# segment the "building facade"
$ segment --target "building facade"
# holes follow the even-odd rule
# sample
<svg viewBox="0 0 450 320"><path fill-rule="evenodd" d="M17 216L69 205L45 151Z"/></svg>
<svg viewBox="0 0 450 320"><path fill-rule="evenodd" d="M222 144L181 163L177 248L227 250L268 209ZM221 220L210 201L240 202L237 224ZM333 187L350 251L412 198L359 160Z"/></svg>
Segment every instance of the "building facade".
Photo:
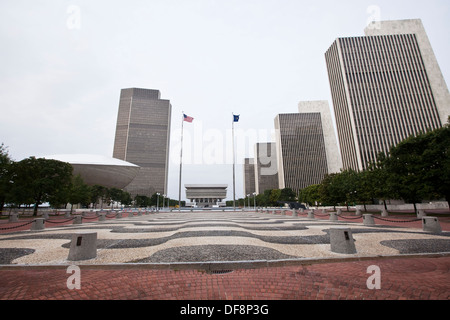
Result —
<svg viewBox="0 0 450 320"><path fill-rule="evenodd" d="M255 158L254 174L255 176L255 191L257 194L264 193L265 190L275 189L279 189L278 178L278 169L276 149L276 144L272 142L267 143L256 143L254 148Z"/></svg>
<svg viewBox="0 0 450 320"><path fill-rule="evenodd" d="M370 25L365 29L366 36L358 37L338 38L325 53L343 167L358 170L366 169L369 163L375 161L379 152L387 153L391 147L410 136L438 128L445 124L450 113L450 95L420 19L395 21L378 22L374 25Z"/></svg>
<svg viewBox="0 0 450 320"><path fill-rule="evenodd" d="M227 195L227 189L228 185L224 184L185 184L186 193L186 197L190 202L186 202L186 206L197 207L212 207L216 206L223 207L226 205L224 201Z"/></svg>
<svg viewBox="0 0 450 320"><path fill-rule="evenodd" d="M245 158L244 161L243 168L244 178L243 182L244 190L244 197L249 194L253 194L255 191L255 169L254 158Z"/></svg>
<svg viewBox="0 0 450 320"><path fill-rule="evenodd" d="M171 105L169 100L160 99L160 92L156 90L136 88L121 89L113 156L114 158L122 160L138 165L140 168L140 172L136 177L125 189L133 195L143 195L150 196L156 192L167 194L168 167L169 151L171 116Z"/></svg>
<svg viewBox="0 0 450 320"><path fill-rule="evenodd" d="M276 116L275 121L276 140L279 189L290 188L295 192L311 185L320 183L328 172L328 169L323 131L321 118L321 114L317 112L305 113L280 114Z"/></svg>
<svg viewBox="0 0 450 320"><path fill-rule="evenodd" d="M324 139L326 157L327 161L327 167L328 173L338 173L342 168L342 162L341 155L339 151L338 142L335 132L334 124L329 103L325 100L320 100L318 101L303 101L299 102L298 107L299 113L318 113L320 114L322 130Z"/></svg>

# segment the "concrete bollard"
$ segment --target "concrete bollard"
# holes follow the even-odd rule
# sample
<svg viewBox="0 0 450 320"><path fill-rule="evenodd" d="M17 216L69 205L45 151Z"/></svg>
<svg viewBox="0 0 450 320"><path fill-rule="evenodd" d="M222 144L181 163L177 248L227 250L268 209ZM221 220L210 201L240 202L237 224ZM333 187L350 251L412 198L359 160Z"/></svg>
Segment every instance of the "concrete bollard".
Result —
<svg viewBox="0 0 450 320"><path fill-rule="evenodd" d="M424 210L423 209L419 209L417 215L418 218L421 218L426 216L426 214Z"/></svg>
<svg viewBox="0 0 450 320"><path fill-rule="evenodd" d="M129 212L128 217L133 218L131 217L135 217L134 216L133 212Z"/></svg>
<svg viewBox="0 0 450 320"><path fill-rule="evenodd" d="M69 260L73 261L86 260L94 258L97 256L97 233L91 233L87 232L85 233L77 233L72 235L72 239L69 252L68 259Z"/></svg>
<svg viewBox="0 0 450 320"><path fill-rule="evenodd" d="M388 215L388 213L386 209L384 207L381 213L382 218L383 217L387 217Z"/></svg>
<svg viewBox="0 0 450 320"><path fill-rule="evenodd" d="M336 253L351 254L355 254L357 251L354 242L351 229L349 228L330 228L330 239L331 251Z"/></svg>
<svg viewBox="0 0 450 320"><path fill-rule="evenodd" d="M314 214L313 210L312 210L308 212L307 218L310 219L316 219L314 218Z"/></svg>
<svg viewBox="0 0 450 320"><path fill-rule="evenodd" d="M293 217L297 217L298 215L298 214L297 210L293 209L292 211L292 215Z"/></svg>
<svg viewBox="0 0 450 320"><path fill-rule="evenodd" d="M423 231L434 233L441 233L442 231L438 218L434 217L422 217L422 221Z"/></svg>
<svg viewBox="0 0 450 320"><path fill-rule="evenodd" d="M44 212L42 216L43 218L47 220L48 218L49 220L49 216L48 212Z"/></svg>
<svg viewBox="0 0 450 320"><path fill-rule="evenodd" d="M338 221L338 218L336 213L335 212L331 212L329 215L329 220L332 221Z"/></svg>
<svg viewBox="0 0 450 320"><path fill-rule="evenodd" d="M17 213L13 213L11 214L10 214L9 218L9 222L16 222L20 219L18 219L18 215Z"/></svg>
<svg viewBox="0 0 450 320"><path fill-rule="evenodd" d="M106 213L99 213L99 216L98 221L106 221Z"/></svg>
<svg viewBox="0 0 450 320"><path fill-rule="evenodd" d="M337 210L337 215L341 215L342 213L342 211L339 207Z"/></svg>
<svg viewBox="0 0 450 320"><path fill-rule="evenodd" d="M70 218L71 216L70 211L66 211L64 215L64 218Z"/></svg>
<svg viewBox="0 0 450 320"><path fill-rule="evenodd" d="M41 230L45 229L45 219L43 218L38 218L34 219L31 225L31 230L35 231L36 230Z"/></svg>
<svg viewBox="0 0 450 320"><path fill-rule="evenodd" d="M118 212L116 216L116 219L120 219L124 216L122 216L122 212Z"/></svg>
<svg viewBox="0 0 450 320"><path fill-rule="evenodd" d="M140 216L142 216L142 212L139 211L137 215Z"/></svg>
<svg viewBox="0 0 450 320"><path fill-rule="evenodd" d="M282 215L286 215L286 210L282 210Z"/></svg>
<svg viewBox="0 0 450 320"><path fill-rule="evenodd" d="M74 217L75 219L73 220L73 224L82 224L82 216L78 216L80 215Z"/></svg>
<svg viewBox="0 0 450 320"><path fill-rule="evenodd" d="M375 222L372 214L364 214L363 217L363 224L367 226L371 226L375 225Z"/></svg>
<svg viewBox="0 0 450 320"><path fill-rule="evenodd" d="M357 216L361 216L361 210L359 209L357 209L355 215Z"/></svg>

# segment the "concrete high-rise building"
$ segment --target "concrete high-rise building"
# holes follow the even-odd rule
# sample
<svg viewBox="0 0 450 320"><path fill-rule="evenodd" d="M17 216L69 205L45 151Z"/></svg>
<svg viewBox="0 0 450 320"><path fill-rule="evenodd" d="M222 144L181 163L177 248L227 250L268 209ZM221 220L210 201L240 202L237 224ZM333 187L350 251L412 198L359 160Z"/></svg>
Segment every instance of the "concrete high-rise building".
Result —
<svg viewBox="0 0 450 320"><path fill-rule="evenodd" d="M290 188L295 192L311 185L320 183L328 172L325 142L321 117L319 112L305 113L280 114L276 116L275 121L276 140L279 189Z"/></svg>
<svg viewBox="0 0 450 320"><path fill-rule="evenodd" d="M273 141L268 143L256 143L254 148L255 158L254 172L255 178L255 191L257 194L264 193L265 190L275 189L279 189L278 178L278 170L276 149L276 145Z"/></svg>
<svg viewBox="0 0 450 320"><path fill-rule="evenodd" d="M249 194L253 194L255 191L255 171L254 167L255 167L253 158L245 158L244 161L243 169L244 175L244 197Z"/></svg>
<svg viewBox="0 0 450 320"><path fill-rule="evenodd" d="M171 105L169 100L160 99L160 92L156 90L135 88L121 89L113 156L115 158L126 161L140 166L140 171L135 178L125 189L133 195L143 195L150 196L156 192L167 195L168 166L170 133L171 119Z"/></svg>
<svg viewBox="0 0 450 320"><path fill-rule="evenodd" d="M402 20L377 22L369 25L365 31L365 36L357 37L338 38L325 53L341 154L344 169L352 168L358 171L367 168L368 163L374 161L379 152L387 153L390 148L411 135L435 129L445 124L450 113L450 94L423 26L421 20Z"/></svg>
<svg viewBox="0 0 450 320"><path fill-rule="evenodd" d="M332 118L330 106L327 100L321 101L303 101L299 102L298 107L299 113L319 113L321 118L321 123L323 134L324 139L328 173L338 173L342 168L342 161L338 146L338 141L335 133L334 122Z"/></svg>

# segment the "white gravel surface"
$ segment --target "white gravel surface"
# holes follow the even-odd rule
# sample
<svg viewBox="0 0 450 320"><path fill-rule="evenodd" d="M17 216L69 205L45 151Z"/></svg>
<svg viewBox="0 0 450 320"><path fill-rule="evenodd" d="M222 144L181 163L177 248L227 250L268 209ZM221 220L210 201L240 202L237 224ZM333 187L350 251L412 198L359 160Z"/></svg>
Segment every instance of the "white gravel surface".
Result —
<svg viewBox="0 0 450 320"><path fill-rule="evenodd" d="M263 259L270 260L282 258L309 258L390 255L400 254L400 250L386 245L389 241L413 239L421 239L425 241L437 241L444 252L450 252L450 236L448 232L440 235L429 234L418 229L371 227L364 226L360 223L331 223L325 220L310 220L302 217L276 216L267 214L231 213L227 212L215 213L164 213L99 222L89 222L83 224L48 228L40 232L23 231L10 234L0 235L0 257L3 264L103 264L148 261L155 262L156 257L163 262L191 259L195 262L213 260L219 256L233 261ZM96 232L98 240L97 258L78 262L68 261L70 235L83 231ZM331 252L327 230L334 226L344 226L352 228L357 253L352 255L339 254ZM24 255L17 257L20 248ZM26 251L23 249L31 249L35 252ZM254 257L250 254L254 249Z"/></svg>

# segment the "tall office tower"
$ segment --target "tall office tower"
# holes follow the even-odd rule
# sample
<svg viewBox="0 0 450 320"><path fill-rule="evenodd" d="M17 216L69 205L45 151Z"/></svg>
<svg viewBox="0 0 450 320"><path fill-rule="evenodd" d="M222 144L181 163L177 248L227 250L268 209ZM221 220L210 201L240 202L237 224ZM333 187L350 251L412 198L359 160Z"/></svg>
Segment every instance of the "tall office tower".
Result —
<svg viewBox="0 0 450 320"><path fill-rule="evenodd" d="M169 100L160 99L160 92L157 90L134 88L130 88L121 90L113 157L119 159L136 164L141 167L140 171L136 177L125 189L133 195L143 195L150 196L156 192L167 195L168 166L170 133L171 115L171 105Z"/></svg>
<svg viewBox="0 0 450 320"><path fill-rule="evenodd" d="M332 118L331 111L328 101L301 101L298 105L299 113L319 113L321 118L321 122L325 146L328 173L337 173L341 171L342 165L342 160L341 155L339 151L338 144L333 123L334 123Z"/></svg>
<svg viewBox="0 0 450 320"><path fill-rule="evenodd" d="M245 158L243 167L244 166L243 170L244 174L244 197L249 194L253 194L255 191L255 178L254 159L252 158Z"/></svg>
<svg viewBox="0 0 450 320"><path fill-rule="evenodd" d="M254 168L255 182L255 191L257 194L264 193L265 190L275 189L279 189L278 180L278 170L276 148L276 144L272 142L268 143L256 143L254 148L255 156L255 164Z"/></svg>
<svg viewBox="0 0 450 320"><path fill-rule="evenodd" d="M379 152L387 153L390 148L411 135L435 129L445 124L450 113L450 95L425 31L420 20L402 20L371 23L365 30L366 36L345 38L338 38L325 53L330 85L343 164L344 169L352 168L358 171L367 168L368 163L374 161Z"/></svg>
<svg viewBox="0 0 450 320"><path fill-rule="evenodd" d="M321 114L317 112L305 113L281 114L277 115L275 119L275 125L277 154L279 189L290 188L295 192L311 185L320 183L328 172L325 143L321 118Z"/></svg>

